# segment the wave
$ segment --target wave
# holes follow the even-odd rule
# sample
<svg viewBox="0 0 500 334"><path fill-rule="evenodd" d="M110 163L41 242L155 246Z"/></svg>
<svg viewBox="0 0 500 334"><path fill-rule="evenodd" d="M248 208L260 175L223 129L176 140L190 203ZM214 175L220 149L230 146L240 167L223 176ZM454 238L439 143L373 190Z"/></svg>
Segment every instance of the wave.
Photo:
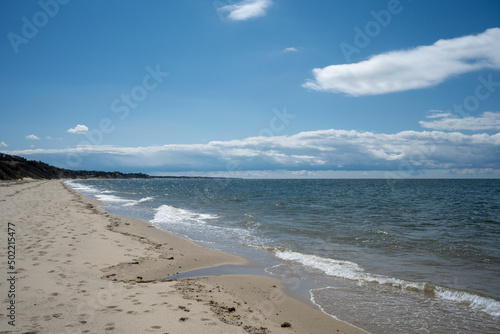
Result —
<svg viewBox="0 0 500 334"><path fill-rule="evenodd" d="M91 195L99 200L109 204L122 204L122 206L126 206L135 205L144 201L152 200L152 197L147 197L140 200L136 201L118 196L110 194L115 193L115 191L109 190L101 190L95 187L89 185L85 185L74 181L66 181L65 184L69 186L75 190L81 192L85 194Z"/></svg>
<svg viewBox="0 0 500 334"><path fill-rule="evenodd" d="M137 201L133 201L128 203L123 204L122 206L134 206L141 203L148 202L154 200L154 197L146 197Z"/></svg>
<svg viewBox="0 0 500 334"><path fill-rule="evenodd" d="M79 183L75 181L66 181L63 183L69 186L73 189L77 191L89 194L99 193L100 192L97 188Z"/></svg>
<svg viewBox="0 0 500 334"><path fill-rule="evenodd" d="M239 226L235 226L231 227L220 224L221 215L196 212L186 209L179 208L168 205L163 205L157 208L153 219L149 221L156 227L172 232L197 242L217 244L216 250L229 244L235 245L248 244L262 244L266 242L265 239L257 236L252 233L252 228Z"/></svg>
<svg viewBox="0 0 500 334"><path fill-rule="evenodd" d="M257 228L261 225L253 215L245 214L243 216L239 218L239 225L243 228L249 229L253 229Z"/></svg>
<svg viewBox="0 0 500 334"><path fill-rule="evenodd" d="M418 292L432 295L443 300L464 304L476 311L482 311L494 317L500 317L500 302L491 298L481 296L470 292L439 286L429 282L417 282L400 279L366 272L365 270L356 263L348 261L325 258L315 255L304 254L287 250L280 250L275 248L274 251L277 257L284 260L297 262L305 266L322 271L326 275L352 280L364 283L374 283L410 291Z"/></svg>
<svg viewBox="0 0 500 334"><path fill-rule="evenodd" d="M121 197L118 196L105 194L101 193L102 194L96 194L94 195L97 199L107 203L114 204L119 204L124 203L123 205L134 202L136 201L132 200Z"/></svg>
<svg viewBox="0 0 500 334"><path fill-rule="evenodd" d="M486 313L495 317L500 317L500 302L495 300L465 291L451 289L437 286L435 290L435 295L441 299L467 305L474 310L478 311L482 311Z"/></svg>
<svg viewBox="0 0 500 334"><path fill-rule="evenodd" d="M216 219L220 216L212 214L197 213L186 209L177 208L172 206L167 205L163 205L157 208L153 221L152 219L150 223L157 224L206 224L206 220Z"/></svg>

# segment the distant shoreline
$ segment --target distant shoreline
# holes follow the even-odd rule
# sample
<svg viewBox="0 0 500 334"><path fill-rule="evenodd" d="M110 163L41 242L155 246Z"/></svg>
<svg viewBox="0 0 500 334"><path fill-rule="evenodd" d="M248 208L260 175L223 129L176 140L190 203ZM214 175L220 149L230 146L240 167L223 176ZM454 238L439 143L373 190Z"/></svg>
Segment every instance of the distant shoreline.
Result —
<svg viewBox="0 0 500 334"><path fill-rule="evenodd" d="M40 161L28 160L22 157L0 153L0 180L19 180L24 178L39 179L234 179L236 178L216 177L190 176L153 176L142 173L124 173L116 171L111 172L99 171L76 170L72 170L55 167Z"/></svg>

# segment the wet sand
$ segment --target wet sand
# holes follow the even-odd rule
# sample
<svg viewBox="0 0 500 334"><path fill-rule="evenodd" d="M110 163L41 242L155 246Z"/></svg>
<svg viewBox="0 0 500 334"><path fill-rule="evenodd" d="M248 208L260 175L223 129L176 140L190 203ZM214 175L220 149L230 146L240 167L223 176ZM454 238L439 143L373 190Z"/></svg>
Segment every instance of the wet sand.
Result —
<svg viewBox="0 0 500 334"><path fill-rule="evenodd" d="M283 281L273 277L250 275L235 275L189 278L167 281L162 278L181 272L226 264L247 264L246 260L237 256L202 247L190 241L158 229L142 220L111 215L98 208L104 204L68 189L60 180L45 181L0 182L0 217L2 228L0 259L2 266L0 289L2 304L0 311L0 333L254 333L362 333L363 331L328 316L312 305L292 298L285 293ZM11 229L11 246L15 245L15 254L8 252L9 222ZM16 262L9 268L9 254Z"/></svg>

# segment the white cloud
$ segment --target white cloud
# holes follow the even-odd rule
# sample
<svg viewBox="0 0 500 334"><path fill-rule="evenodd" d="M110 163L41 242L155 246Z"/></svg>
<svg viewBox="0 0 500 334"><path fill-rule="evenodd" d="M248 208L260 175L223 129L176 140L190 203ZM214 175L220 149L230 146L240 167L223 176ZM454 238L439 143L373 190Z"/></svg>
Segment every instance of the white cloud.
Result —
<svg viewBox="0 0 500 334"><path fill-rule="evenodd" d="M291 174L297 177L312 176L314 173L311 171L305 170L302 170L298 171L292 171Z"/></svg>
<svg viewBox="0 0 500 334"><path fill-rule="evenodd" d="M382 94L424 88L436 85L453 76L486 68L500 69L500 28L492 28L478 35L472 35L446 40L439 40L432 45L419 47L409 50L402 50L379 54L359 63L335 65L313 69L314 79L303 84L304 87L320 91L339 93L345 93L353 96Z"/></svg>
<svg viewBox="0 0 500 334"><path fill-rule="evenodd" d="M87 133L88 131L89 130L87 126L78 124L75 128L71 128L67 130L68 133L83 134Z"/></svg>
<svg viewBox="0 0 500 334"><path fill-rule="evenodd" d="M439 113L428 116L427 118L440 118L439 120L429 121L421 121L419 122L422 127L438 130L449 130L453 131L460 130L471 130L473 131L490 130L500 131L500 112L485 112L477 117L470 116L472 117L459 118L449 113Z"/></svg>
<svg viewBox="0 0 500 334"><path fill-rule="evenodd" d="M445 112L441 110L430 110L428 111L432 114L427 115L426 118L436 118L449 117L453 116L453 114L448 112Z"/></svg>
<svg viewBox="0 0 500 334"><path fill-rule="evenodd" d="M3 141L0 142L0 147L8 147L8 145Z"/></svg>
<svg viewBox="0 0 500 334"><path fill-rule="evenodd" d="M236 21L241 21L246 20L257 17L264 16L266 13L266 9L271 6L272 2L271 0L245 0L236 4L228 5L219 8L218 11L221 13L226 14L228 19Z"/></svg>
<svg viewBox="0 0 500 334"><path fill-rule="evenodd" d="M293 52L298 52L298 49L294 47L289 47L287 48L286 48L282 51L286 53Z"/></svg>
<svg viewBox="0 0 500 334"><path fill-rule="evenodd" d="M286 170L293 171L310 170L315 171L335 170L354 171L367 170L416 172L426 169L466 169L487 168L500 169L500 133L490 135L485 133L468 135L457 132L423 131L405 131L393 134L387 134L331 129L305 132L287 136L263 137L252 137L240 140L222 141L213 141L206 144L150 146L146 147L122 147L99 145L90 145L64 149L39 149L9 152L9 154L32 155L39 159L43 158L58 162L58 166L82 169L151 170L160 171L217 171ZM67 166L68 161L72 161L78 165Z"/></svg>
<svg viewBox="0 0 500 334"><path fill-rule="evenodd" d="M28 136L27 134L26 139L31 140L39 140L41 139L37 136L33 134L29 135Z"/></svg>
<svg viewBox="0 0 500 334"><path fill-rule="evenodd" d="M54 138L50 136L47 136L46 139L51 140L63 140L63 138L57 137L59 138Z"/></svg>

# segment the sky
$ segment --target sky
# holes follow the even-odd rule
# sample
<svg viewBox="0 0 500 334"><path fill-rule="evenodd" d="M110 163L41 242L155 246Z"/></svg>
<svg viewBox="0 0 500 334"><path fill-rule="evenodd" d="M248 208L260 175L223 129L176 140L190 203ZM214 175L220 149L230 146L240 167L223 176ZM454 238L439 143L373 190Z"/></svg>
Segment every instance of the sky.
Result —
<svg viewBox="0 0 500 334"><path fill-rule="evenodd" d="M106 1L50 0L28 1L6 0L0 1L0 152L38 160L63 168L147 173L153 175L191 175L264 178L500 178L500 2L496 0L387 0L383 1L225 0L148 1L110 0Z"/></svg>

